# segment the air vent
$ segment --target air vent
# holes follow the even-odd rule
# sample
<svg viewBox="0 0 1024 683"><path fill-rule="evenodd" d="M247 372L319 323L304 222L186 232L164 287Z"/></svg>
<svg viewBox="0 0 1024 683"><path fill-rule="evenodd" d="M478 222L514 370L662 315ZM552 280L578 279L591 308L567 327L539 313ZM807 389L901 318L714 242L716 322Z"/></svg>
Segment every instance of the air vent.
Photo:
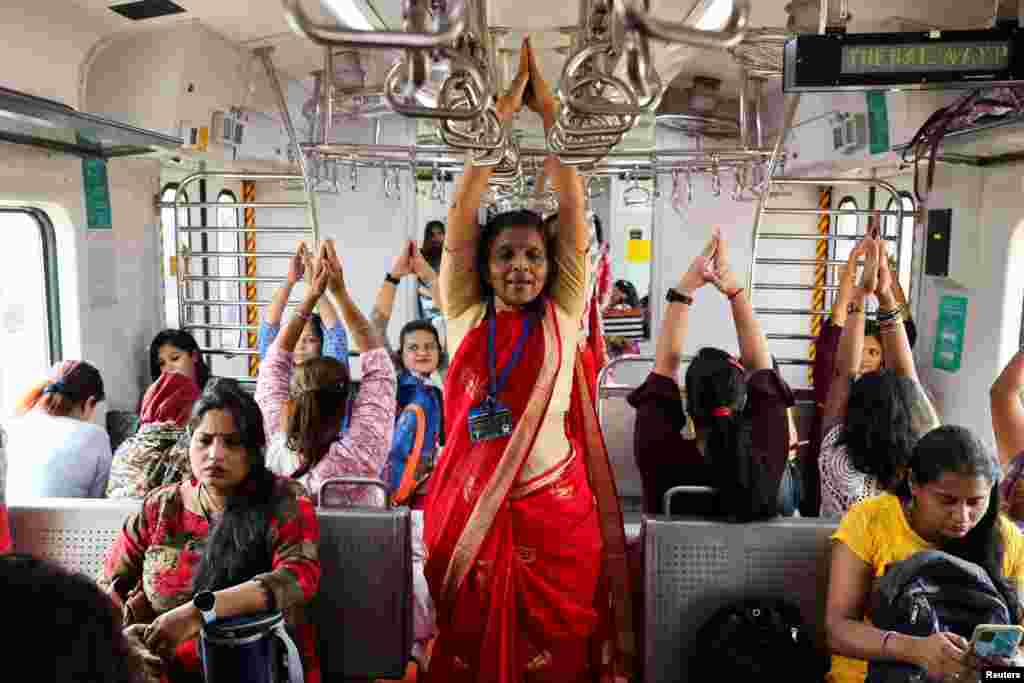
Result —
<svg viewBox="0 0 1024 683"><path fill-rule="evenodd" d="M171 15L185 12L185 9L170 0L142 0L135 2L124 3L110 6L110 9L128 19L136 21Z"/></svg>

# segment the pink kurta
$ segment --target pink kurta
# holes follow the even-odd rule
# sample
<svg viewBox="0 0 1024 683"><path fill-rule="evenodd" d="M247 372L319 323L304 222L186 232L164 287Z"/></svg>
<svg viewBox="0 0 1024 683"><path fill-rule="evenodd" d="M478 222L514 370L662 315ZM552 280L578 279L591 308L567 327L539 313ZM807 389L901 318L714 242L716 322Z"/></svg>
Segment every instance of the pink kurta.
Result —
<svg viewBox="0 0 1024 683"><path fill-rule="evenodd" d="M316 496L323 481L335 477L353 476L379 478L385 465L394 430L396 403L396 374L387 350L379 347L361 355L362 377L360 389L352 406L348 431L340 432L324 457L300 479L312 496ZM269 437L267 467L281 476L292 476L301 464L299 455L287 447L285 433L282 428L281 414L288 397L294 362L292 353L282 350L279 345L280 336L270 347L260 367L255 397L263 414L265 427ZM385 494L377 488L340 486L332 489L325 502L331 506L365 505L384 506Z"/></svg>

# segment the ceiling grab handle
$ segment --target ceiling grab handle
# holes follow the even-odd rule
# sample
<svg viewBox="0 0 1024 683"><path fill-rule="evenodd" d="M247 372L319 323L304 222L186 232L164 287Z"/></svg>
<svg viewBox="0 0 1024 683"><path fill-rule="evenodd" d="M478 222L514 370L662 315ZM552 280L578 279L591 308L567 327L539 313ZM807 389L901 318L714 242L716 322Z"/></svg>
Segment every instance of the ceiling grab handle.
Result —
<svg viewBox="0 0 1024 683"><path fill-rule="evenodd" d="M475 105L468 108L443 107L430 107L415 103L414 95L417 88L416 84L407 78L403 80L403 71L406 66L405 61L399 61L390 70L385 80L385 96L390 106L398 113L413 117L467 121L481 116L487 105L487 97L477 97ZM445 48L441 51L452 61L452 72L447 79L466 79L467 88L476 88L475 93L486 93L488 84L478 66L452 49Z"/></svg>

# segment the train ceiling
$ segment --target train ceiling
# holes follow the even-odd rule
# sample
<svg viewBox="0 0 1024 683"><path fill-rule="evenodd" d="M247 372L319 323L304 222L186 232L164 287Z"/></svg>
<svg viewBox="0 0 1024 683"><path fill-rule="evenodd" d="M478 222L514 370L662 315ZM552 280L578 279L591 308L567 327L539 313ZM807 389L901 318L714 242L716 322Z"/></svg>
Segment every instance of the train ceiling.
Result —
<svg viewBox="0 0 1024 683"><path fill-rule="evenodd" d="M109 36L123 32L142 31L195 20L241 47L275 46L274 61L286 76L311 83L310 72L322 66L322 49L288 29L280 0L151 0L130 9L143 14L161 10L144 4L176 5L185 11L164 7L173 13L140 20L128 19L110 8L124 3L105 0L41 0L75 5L88 15L88 22ZM985 26L992 13L992 3L957 0L850 0L851 32L890 30L913 30L921 27L958 28ZM578 23L578 3L543 0L489 0L489 24L513 29L502 41L511 54L524 32L530 32L540 55L543 69L554 82L566 57L558 48L566 43L556 28ZM655 65L666 82L679 77L679 83L686 88L694 75L721 78L727 91L735 91L740 71L730 55L681 46L668 46L655 40ZM375 28L401 29L401 0L326 0L343 6L343 12L356 11ZM719 2L731 6L731 0L651 0L651 12L659 18L696 24L702 16L720 11ZM752 0L750 27L784 27L787 21L789 0ZM395 54L378 54L363 57L370 82L383 75ZM303 0L310 14L327 22L331 16L320 7L320 0ZM805 4L809 0L796 0L795 4Z"/></svg>

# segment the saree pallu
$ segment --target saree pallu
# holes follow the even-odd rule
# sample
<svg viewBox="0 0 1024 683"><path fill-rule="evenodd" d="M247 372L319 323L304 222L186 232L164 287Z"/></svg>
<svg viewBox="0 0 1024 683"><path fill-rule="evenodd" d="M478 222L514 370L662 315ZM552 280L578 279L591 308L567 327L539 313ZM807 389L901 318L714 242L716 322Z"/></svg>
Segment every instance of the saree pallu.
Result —
<svg viewBox="0 0 1024 683"><path fill-rule="evenodd" d="M10 532L9 517L6 505L0 501L0 554L6 553L11 551L13 547L12 537Z"/></svg>
<svg viewBox="0 0 1024 683"><path fill-rule="evenodd" d="M527 681L610 681L614 672L628 666L632 646L621 512L603 449L604 467L593 467L595 438L603 450L599 432L580 433L584 408L593 409L579 362L576 369L573 409L565 418L571 448L557 464L528 481L518 481L548 409L561 361L559 324L551 304L546 302L541 325L535 325L518 364L498 400L513 413L515 428L511 437L473 443L468 438L467 415L488 394L487 324L478 325L464 340L450 368L445 392L448 448L435 472L425 511L426 576L437 610L439 634L432 655L428 681L519 683ZM503 312L496 315L496 356L499 369L508 362L525 313Z"/></svg>

